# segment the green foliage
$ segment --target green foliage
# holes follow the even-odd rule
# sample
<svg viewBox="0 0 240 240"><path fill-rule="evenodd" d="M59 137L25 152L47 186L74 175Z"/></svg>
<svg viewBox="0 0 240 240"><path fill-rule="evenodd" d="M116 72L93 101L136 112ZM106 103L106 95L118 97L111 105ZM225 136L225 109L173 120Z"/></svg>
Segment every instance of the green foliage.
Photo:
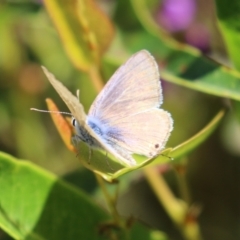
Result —
<svg viewBox="0 0 240 240"><path fill-rule="evenodd" d="M239 116L240 85L239 60L239 2L235 0L230 4L225 0L216 0L217 18L214 23L219 25L220 29L229 57L225 56L224 62L233 62L234 70L219 63L224 61L219 56L211 59L198 50L184 42L184 31L171 35L161 28L156 20L159 13L159 1L127 0L116 1L113 6L109 4L104 5L103 9L108 10L109 16L92 0L62 1L63 0L37 2L38 1L6 1L0 4L0 137L0 226L5 235L17 239L44 239L48 240L75 239L151 239L155 240L176 239L221 239L223 231L227 236L237 230L232 222L235 216L228 209L238 209L239 205L233 187L239 184L239 174L233 170L239 168L239 123L233 119ZM68 111L62 101L45 79L40 66L44 65L73 92L80 88L80 99L86 111L98 93L116 69L135 52L142 49L148 49L159 63L164 99L163 108L171 113L174 120L174 129L166 148L160 155L152 159L135 156L138 164L134 167L123 166L116 159L108 161L104 153L94 151L89 164L89 149L82 143L77 158L64 146L48 115L29 111L31 107L46 109L44 98L52 97L61 111ZM64 118L63 126L58 128L68 148L72 150L70 142L70 128ZM224 120L226 109L219 97L227 99L228 106L235 100L232 110ZM224 54L224 46L216 40L215 29L211 32L213 41L211 45L220 46L220 55ZM144 189L141 179L146 179L152 191ZM201 222L197 221L202 209L205 211ZM229 196L229 202L223 197ZM209 231L202 232L202 227ZM142 222L146 223L151 227L147 227ZM213 225L210 219L215 219ZM239 238L238 232L235 239Z"/></svg>
<svg viewBox="0 0 240 240"><path fill-rule="evenodd" d="M166 239L163 234L155 232L156 237L154 237L154 233L141 226L141 228L137 225L130 230L124 233L119 229L113 225L107 228L110 218L106 212L99 208L85 193L61 180L52 174L26 161L16 159L4 153L0 153L1 168L0 179L0 187L1 191L0 202L0 226L9 234L16 239L106 239L106 236L130 236L135 239ZM105 226L106 230L102 230Z"/></svg>

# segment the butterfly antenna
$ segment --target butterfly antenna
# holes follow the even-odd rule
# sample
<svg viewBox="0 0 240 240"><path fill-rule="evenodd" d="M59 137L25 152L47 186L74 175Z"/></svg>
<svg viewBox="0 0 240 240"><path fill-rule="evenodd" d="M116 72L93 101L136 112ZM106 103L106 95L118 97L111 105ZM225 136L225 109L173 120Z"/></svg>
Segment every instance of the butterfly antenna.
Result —
<svg viewBox="0 0 240 240"><path fill-rule="evenodd" d="M55 111L43 110L34 108L30 108L30 110L41 112L47 113L62 114L71 115L72 117L72 114L68 112Z"/></svg>

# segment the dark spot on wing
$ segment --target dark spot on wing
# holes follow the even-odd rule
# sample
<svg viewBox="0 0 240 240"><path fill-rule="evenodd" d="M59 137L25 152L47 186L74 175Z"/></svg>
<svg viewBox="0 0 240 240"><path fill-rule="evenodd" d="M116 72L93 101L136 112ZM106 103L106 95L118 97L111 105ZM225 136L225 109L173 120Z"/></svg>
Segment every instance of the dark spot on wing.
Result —
<svg viewBox="0 0 240 240"><path fill-rule="evenodd" d="M155 144L155 148L159 148L159 144Z"/></svg>

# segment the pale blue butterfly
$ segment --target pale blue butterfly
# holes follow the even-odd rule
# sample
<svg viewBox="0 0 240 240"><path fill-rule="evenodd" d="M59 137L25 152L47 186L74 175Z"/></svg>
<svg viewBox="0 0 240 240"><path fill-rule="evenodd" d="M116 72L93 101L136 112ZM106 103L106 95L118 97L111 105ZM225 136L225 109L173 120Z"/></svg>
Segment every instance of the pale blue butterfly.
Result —
<svg viewBox="0 0 240 240"><path fill-rule="evenodd" d="M85 114L84 109L78 98L75 96L44 67L43 69L50 82L68 107L74 117L72 122L76 130L75 140L81 140L86 143L89 147L102 149L108 152L128 166L133 166L137 163L131 154L139 154L150 158L159 154L165 145L173 128L173 121L169 113L159 108L163 101L162 92L158 67L156 62L148 51L142 50L133 55L130 59L117 70L94 101L89 111L88 115Z"/></svg>

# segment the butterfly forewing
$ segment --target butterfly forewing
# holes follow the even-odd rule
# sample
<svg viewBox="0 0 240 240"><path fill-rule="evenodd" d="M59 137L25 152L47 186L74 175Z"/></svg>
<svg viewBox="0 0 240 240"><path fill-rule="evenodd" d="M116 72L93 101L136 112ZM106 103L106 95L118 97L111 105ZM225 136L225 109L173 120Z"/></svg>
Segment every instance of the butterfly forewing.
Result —
<svg viewBox="0 0 240 240"><path fill-rule="evenodd" d="M123 65L115 72L102 91L97 97L90 109L89 115L103 121L107 120L107 124L115 124L117 120L145 111L153 107L159 107L162 101L162 96L158 68L156 63L152 56L147 51L143 50L134 55Z"/></svg>
<svg viewBox="0 0 240 240"><path fill-rule="evenodd" d="M85 125L86 119L86 115L84 111L84 109L82 105L79 101L79 99L70 92L62 83L57 80L53 74L49 72L46 68L42 66L42 68L49 81L58 93L65 103L74 117L76 118L80 125Z"/></svg>

